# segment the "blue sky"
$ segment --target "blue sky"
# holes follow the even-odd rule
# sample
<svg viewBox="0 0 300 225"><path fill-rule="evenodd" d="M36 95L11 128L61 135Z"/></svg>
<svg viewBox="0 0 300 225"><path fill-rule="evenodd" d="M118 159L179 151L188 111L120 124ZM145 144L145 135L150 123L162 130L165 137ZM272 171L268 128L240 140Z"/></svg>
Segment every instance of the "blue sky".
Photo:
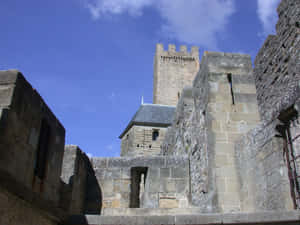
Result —
<svg viewBox="0 0 300 225"><path fill-rule="evenodd" d="M152 103L152 93L153 59L156 43L163 43L166 48L169 43L178 45L199 46L201 56L204 50L213 51L235 52L251 54L253 60L268 34L274 33L274 27L277 20L276 10L279 0L48 0L44 1L36 0L0 0L0 70L17 69L21 71L32 85L39 92L66 129L66 143L79 145L85 152L95 156L119 156L120 142L118 137L140 105L142 95L147 103Z"/></svg>

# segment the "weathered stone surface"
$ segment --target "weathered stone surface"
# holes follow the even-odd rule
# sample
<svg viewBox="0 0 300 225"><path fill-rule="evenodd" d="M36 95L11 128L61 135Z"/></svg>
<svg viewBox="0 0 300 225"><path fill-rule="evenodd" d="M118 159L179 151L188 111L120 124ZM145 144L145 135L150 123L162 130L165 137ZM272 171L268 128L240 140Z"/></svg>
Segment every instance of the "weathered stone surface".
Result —
<svg viewBox="0 0 300 225"><path fill-rule="evenodd" d="M280 3L277 10L279 17L279 19L276 26L277 34L269 36L260 50L255 60L255 64L254 73L258 96L257 98L261 115L263 121L269 121L277 118L281 111L284 110L293 104L300 96L299 82L300 80L300 57L299 53L300 45L299 31L300 9L300 4L299 0L285 0Z"/></svg>
<svg viewBox="0 0 300 225"><path fill-rule="evenodd" d="M169 50L164 52L164 48L162 44L158 44L156 47L156 51L154 61L154 74L153 97L153 104L171 105L175 106L177 103L182 93L183 88L188 85L191 85L199 69L199 51L197 47L192 47L191 52L183 51L176 52L176 47L173 45L169 45Z"/></svg>

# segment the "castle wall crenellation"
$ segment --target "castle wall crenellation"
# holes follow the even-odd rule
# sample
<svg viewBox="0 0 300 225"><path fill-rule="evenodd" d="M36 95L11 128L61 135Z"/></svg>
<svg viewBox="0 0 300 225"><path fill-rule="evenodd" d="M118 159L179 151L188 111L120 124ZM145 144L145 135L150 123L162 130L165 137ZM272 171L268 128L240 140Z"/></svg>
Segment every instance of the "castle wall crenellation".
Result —
<svg viewBox="0 0 300 225"><path fill-rule="evenodd" d="M199 58L199 48L196 46L192 46L190 49L190 51L188 51L188 47L185 45L183 45L179 46L179 49L176 48L176 45L172 44L169 44L167 50L164 50L164 45L162 44L157 44L156 47L156 54L165 54L165 55L169 54L174 55L172 54L185 55L193 55L194 57L198 56Z"/></svg>

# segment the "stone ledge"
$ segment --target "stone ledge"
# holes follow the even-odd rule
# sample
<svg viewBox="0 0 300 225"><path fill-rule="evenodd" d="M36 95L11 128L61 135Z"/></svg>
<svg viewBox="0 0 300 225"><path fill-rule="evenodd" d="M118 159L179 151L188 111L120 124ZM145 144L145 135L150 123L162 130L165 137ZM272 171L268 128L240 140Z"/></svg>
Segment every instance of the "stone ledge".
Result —
<svg viewBox="0 0 300 225"><path fill-rule="evenodd" d="M239 213L217 214L202 214L184 215L180 215L148 216L109 216L85 215L71 216L67 224L72 225L104 225L106 224L141 225L174 224L178 225L191 224L207 225L210 224L226 224L231 225L254 224L261 225L265 224L280 225L285 225L300 224L300 211L268 211L270 212L248 213Z"/></svg>

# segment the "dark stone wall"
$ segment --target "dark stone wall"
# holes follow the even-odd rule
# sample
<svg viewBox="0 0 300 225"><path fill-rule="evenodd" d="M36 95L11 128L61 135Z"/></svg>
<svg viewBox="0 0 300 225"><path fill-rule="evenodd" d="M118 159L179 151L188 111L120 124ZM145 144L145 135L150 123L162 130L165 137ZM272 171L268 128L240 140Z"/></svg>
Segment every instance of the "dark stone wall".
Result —
<svg viewBox="0 0 300 225"><path fill-rule="evenodd" d="M100 214L102 205L102 195L100 187L97 180L91 163L88 157L78 146L72 145L67 145L65 148L63 163L62 173L61 177L63 181L62 187L61 198L61 205L71 214Z"/></svg>
<svg viewBox="0 0 300 225"><path fill-rule="evenodd" d="M31 86L25 79L21 73L17 71L9 70L11 71L0 71L0 106L1 110L0 145L0 171L6 172L17 181L23 184L27 187L38 193L44 198L58 203L59 199L60 177L62 161L64 150L65 131L62 125L53 114L37 92ZM48 149L44 179L41 179L35 175L34 171L36 163L41 124L42 120L46 120L50 128L50 132L48 145Z"/></svg>
<svg viewBox="0 0 300 225"><path fill-rule="evenodd" d="M277 118L281 111L294 104L297 99L299 99L300 93L299 83L300 79L300 27L300 0L282 0L277 10L279 18L276 28L277 34L269 36L260 50L255 60L255 64L254 73L257 90L257 97L262 120L267 122Z"/></svg>
<svg viewBox="0 0 300 225"><path fill-rule="evenodd" d="M15 70L9 70L7 71L0 71L0 163L0 207L2 211L0 213L0 224L32 224L28 221L37 221L34 223L49 224L54 224L61 219L63 212L59 209L60 189L61 185L60 180L61 167L64 149L65 131L62 125L53 114L37 92L31 86L25 79L21 73ZM44 173L39 176L36 169L38 158L37 153L39 149L48 149L46 156L46 160ZM50 132L44 146L39 148L41 128L42 121L48 124ZM6 218L1 216L6 214Z"/></svg>

